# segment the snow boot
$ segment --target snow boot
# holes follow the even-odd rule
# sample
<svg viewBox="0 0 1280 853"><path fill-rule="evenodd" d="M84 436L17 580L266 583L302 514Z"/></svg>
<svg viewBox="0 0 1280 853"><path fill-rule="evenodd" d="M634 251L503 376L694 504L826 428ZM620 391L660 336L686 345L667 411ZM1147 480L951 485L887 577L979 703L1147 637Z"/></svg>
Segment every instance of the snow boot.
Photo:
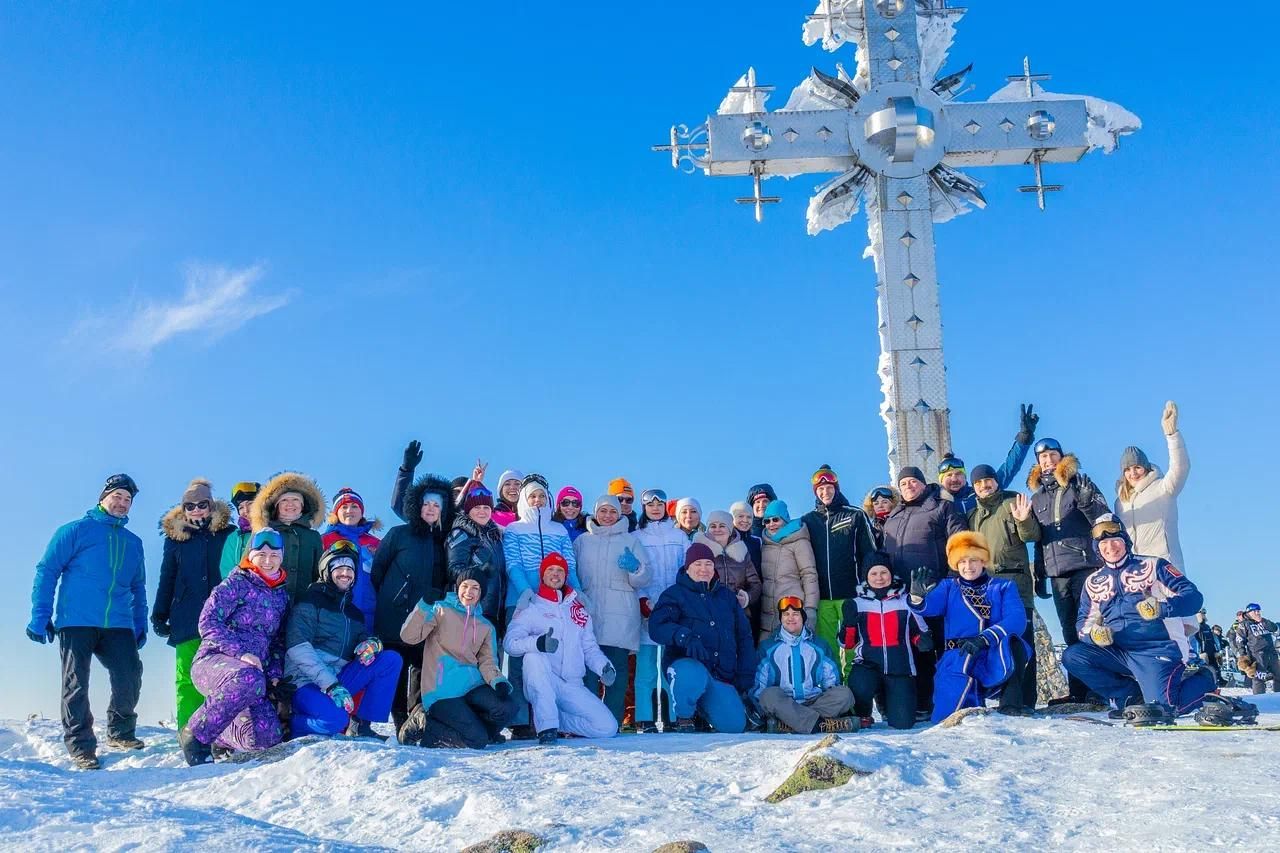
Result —
<svg viewBox="0 0 1280 853"><path fill-rule="evenodd" d="M1141 727L1176 724L1176 720L1172 708L1164 703L1141 703L1128 706L1124 712L1124 719L1126 726Z"/></svg>
<svg viewBox="0 0 1280 853"><path fill-rule="evenodd" d="M215 763L228 761L234 753L233 749L214 743L211 747L212 758Z"/></svg>
<svg viewBox="0 0 1280 853"><path fill-rule="evenodd" d="M676 721L672 729L676 734L691 734L697 731L696 719L687 717L679 717Z"/></svg>
<svg viewBox="0 0 1280 853"><path fill-rule="evenodd" d="M98 770L101 766L99 760L94 752L83 752L71 754L71 759L76 769L83 770Z"/></svg>
<svg viewBox="0 0 1280 853"><path fill-rule="evenodd" d="M144 748L145 744L135 736L121 737L113 736L109 736L107 740L107 745L115 749L128 750L140 750Z"/></svg>
<svg viewBox="0 0 1280 853"><path fill-rule="evenodd" d="M1207 694L1204 698L1202 707L1196 713L1194 717L1196 723L1209 726L1231 726L1235 725L1248 726L1256 724L1258 709L1255 704L1230 697L1224 697L1214 694Z"/></svg>
<svg viewBox="0 0 1280 853"><path fill-rule="evenodd" d="M421 745L426 729L426 714L422 705L418 704L408 715L402 726L398 729L397 734L399 743L412 746ZM347 730L350 731L350 724Z"/></svg>
<svg viewBox="0 0 1280 853"><path fill-rule="evenodd" d="M209 746L199 741L191 730L189 726L184 726L179 730L178 739L183 755L189 766L196 766L211 761L212 754Z"/></svg>
<svg viewBox="0 0 1280 853"><path fill-rule="evenodd" d="M537 733L537 739L540 746L553 746L557 744L559 737L559 733L558 729L552 728Z"/></svg>
<svg viewBox="0 0 1280 853"><path fill-rule="evenodd" d="M531 725L525 724L513 726L509 728L511 740L531 740L536 739L538 735Z"/></svg>
<svg viewBox="0 0 1280 853"><path fill-rule="evenodd" d="M820 718L816 731L824 733L849 733L858 731L860 727L860 722L859 718L851 716L840 716L842 717L828 718L826 717Z"/></svg>
<svg viewBox="0 0 1280 853"><path fill-rule="evenodd" d="M370 738L385 742L388 738L377 733L372 727L371 723L356 717L352 716L345 732L345 736L353 738Z"/></svg>

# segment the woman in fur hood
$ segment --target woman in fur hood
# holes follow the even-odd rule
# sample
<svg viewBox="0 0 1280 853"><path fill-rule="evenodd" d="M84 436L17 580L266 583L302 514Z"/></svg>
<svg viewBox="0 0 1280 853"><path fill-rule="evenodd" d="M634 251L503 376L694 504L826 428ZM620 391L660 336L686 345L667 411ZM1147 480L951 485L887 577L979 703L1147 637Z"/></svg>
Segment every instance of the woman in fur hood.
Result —
<svg viewBox="0 0 1280 853"><path fill-rule="evenodd" d="M325 497L314 480L301 473L286 471L273 476L258 493L250 509L251 524L255 532L271 526L281 534L284 544L283 568L286 573L290 602L297 601L313 582L318 581L318 563L324 549L319 529L325 520L326 508Z"/></svg>
<svg viewBox="0 0 1280 853"><path fill-rule="evenodd" d="M890 514L900 501L897 491L889 485L881 485L870 490L864 498L862 505L871 523L873 538L878 549L884 549L884 524Z"/></svg>
<svg viewBox="0 0 1280 853"><path fill-rule="evenodd" d="M165 537L159 582L151 618L154 632L175 649L176 722L182 727L205 699L191 682L191 665L200 644L198 624L201 611L210 593L222 580L219 565L225 542L232 531L230 505L213 498L211 482L198 477L190 482L178 503L164 515L160 523L161 534Z"/></svg>

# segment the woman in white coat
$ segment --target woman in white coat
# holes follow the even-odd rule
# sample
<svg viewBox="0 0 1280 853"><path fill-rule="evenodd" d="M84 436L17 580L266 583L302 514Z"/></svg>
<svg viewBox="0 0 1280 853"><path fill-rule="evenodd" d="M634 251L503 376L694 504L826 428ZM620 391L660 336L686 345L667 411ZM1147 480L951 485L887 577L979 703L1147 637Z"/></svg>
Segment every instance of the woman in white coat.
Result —
<svg viewBox="0 0 1280 853"><path fill-rule="evenodd" d="M1169 470L1163 476L1139 447L1127 447L1122 456L1122 477L1117 483L1117 497L1113 509L1133 539L1133 553L1165 559L1185 573L1186 567L1179 542L1177 497L1184 487L1190 467L1189 457L1177 423L1178 411L1176 404L1171 401L1166 403L1162 418L1162 427L1166 437L1169 456Z"/></svg>
<svg viewBox="0 0 1280 853"><path fill-rule="evenodd" d="M586 523L586 530L574 542L579 577L600 649L621 676L605 690L604 702L620 724L624 715L629 656L638 650L642 629L642 619L639 607L639 592L649 584L652 574L647 562L644 548L625 522L621 523L621 508L616 497L606 495L598 498ZM600 681L592 674L587 674L586 685L593 692L598 691Z"/></svg>
<svg viewBox="0 0 1280 853"><path fill-rule="evenodd" d="M663 592L674 584L683 567L685 553L690 543L688 538L667 515L667 495L662 489L649 489L641 494L642 514L635 534L644 548L646 561L652 572L650 583L640 591L640 612L645 621L637 653L635 683L635 727L637 733L656 733L655 697L660 681L665 691L666 683L661 657L662 647L654 643L648 635L647 622L650 612Z"/></svg>

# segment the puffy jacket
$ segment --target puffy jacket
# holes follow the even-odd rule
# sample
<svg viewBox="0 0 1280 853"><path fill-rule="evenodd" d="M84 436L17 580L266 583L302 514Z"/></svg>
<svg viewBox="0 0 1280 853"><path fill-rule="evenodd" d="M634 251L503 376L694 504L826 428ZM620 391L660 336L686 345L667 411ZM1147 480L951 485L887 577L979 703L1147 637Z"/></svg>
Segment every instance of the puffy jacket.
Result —
<svg viewBox="0 0 1280 853"><path fill-rule="evenodd" d="M758 610L763 586L758 569L753 562L747 546L737 528L731 530L729 543L723 547L708 535L704 533L697 534L692 542L704 544L712 551L717 574L721 582L733 592L746 591L748 598L747 611Z"/></svg>
<svg viewBox="0 0 1280 853"><path fill-rule="evenodd" d="M634 651L638 649L642 628L642 619L639 608L639 591L648 585L652 577L645 550L635 535L629 532L625 522L619 521L608 527L599 526L593 519L587 521L587 532L575 540L574 545L579 575L598 644ZM618 567L618 561L627 549L640 563L635 572L628 572Z"/></svg>
<svg viewBox="0 0 1280 853"><path fill-rule="evenodd" d="M836 600L848 598L855 594L865 562L876 546L870 522L863 511L850 505L844 495L838 489L830 507L815 499L815 509L804 515L802 521L807 529L815 558L820 598L824 600Z"/></svg>
<svg viewBox="0 0 1280 853"><path fill-rule="evenodd" d="M1179 539L1177 497L1184 487L1190 468L1190 463L1181 432L1166 436L1170 463L1168 473L1163 476L1154 466L1132 490L1126 488L1123 478L1117 485L1119 494L1114 505L1114 510L1133 539L1135 553L1162 558L1171 561L1177 568L1186 569Z"/></svg>
<svg viewBox="0 0 1280 853"><path fill-rule="evenodd" d="M357 545L359 553L359 566L351 593L353 601L364 615L367 632L372 632L375 626L376 614L376 591L372 582L372 567L373 557L382 541L371 532L381 528L381 521L364 521L356 525L346 525L332 519L321 537L322 547L326 550L337 541L346 540Z"/></svg>
<svg viewBox="0 0 1280 853"><path fill-rule="evenodd" d="M505 598L507 580L505 559L502 541L502 530L491 520L482 528L464 514L459 514L454 521L452 530L447 540L448 558L448 585L451 590L456 589L457 579L464 570L472 569L483 573L486 578L484 595L481 601L481 608L486 618L494 625L498 624Z"/></svg>
<svg viewBox="0 0 1280 853"><path fill-rule="evenodd" d="M540 584L540 568L542 559L549 553L557 552L564 556L569 567L567 584L576 589L579 584L575 555L570 537L564 525L552 520L553 511L548 507L533 508L526 499L533 490L543 488L535 483L530 483L521 489L518 505L519 520L504 527L502 540L508 583L505 605L514 608L526 590L536 591Z"/></svg>
<svg viewBox="0 0 1280 853"><path fill-rule="evenodd" d="M429 526L419 515L411 515L408 524L392 527L374 555L371 578L377 593L375 633L383 639L399 637L401 627L418 601L425 600L430 603L445 597L448 585L446 539L453 522L453 503L446 498L440 521ZM420 506L423 494L428 491L449 495L449 482L434 475L426 475L409 488L405 500L407 506Z"/></svg>
<svg viewBox="0 0 1280 853"><path fill-rule="evenodd" d="M1196 586L1167 561L1154 557L1131 555L1117 567L1102 566L1089 575L1082 589L1077 627L1081 641L1092 643L1090 629L1100 625L1111 629L1113 646L1120 649L1154 650L1169 646L1177 650L1176 657L1181 658L1181 646L1185 645L1184 617L1193 617L1203 604L1203 597ZM1148 621L1137 612L1137 605L1150 596L1160 601L1160 618Z"/></svg>
<svg viewBox="0 0 1280 853"><path fill-rule="evenodd" d="M96 505L81 518L63 525L56 530L36 568L32 591L31 629L42 634L51 618L57 630L69 627L126 628L132 630L139 639L147 634L147 604L143 545L139 537L126 529L128 518L115 518Z"/></svg>
<svg viewBox="0 0 1280 853"><path fill-rule="evenodd" d="M826 643L815 637L811 629L805 626L799 635L792 635L780 626L762 646L750 698L758 703L760 695L769 687L778 687L797 702L811 701L827 690L841 683L841 673Z"/></svg>
<svg viewBox="0 0 1280 853"><path fill-rule="evenodd" d="M676 582L677 577L683 573L684 555L690 543L682 532L677 528L670 518L655 522L645 519L642 526L638 526L635 535L645 549L646 561L651 569L651 578L649 584L639 591L640 597L647 600L649 609L654 607L662 593ZM647 628L642 632L641 645L658 645L649 636Z"/></svg>
<svg viewBox="0 0 1280 853"><path fill-rule="evenodd" d="M1090 535L1091 527L1100 516L1109 513L1105 500L1089 478L1079 473L1077 457L1069 453L1060 460L1051 477L1042 478L1039 464L1032 467L1028 479L1028 487L1033 490L1032 500L1033 512L1041 528L1040 537L1036 545L1035 565L1037 574L1049 577L1064 577L1078 571L1097 568L1102 563L1094 552Z"/></svg>
<svg viewBox="0 0 1280 853"><path fill-rule="evenodd" d="M251 506L250 517L254 531L270 527L279 531L284 541L283 567L287 576L287 587L291 600L296 601L318 578L319 559L324 550L318 529L325 521L325 498L312 478L295 472L284 472L271 478L258 493ZM276 510L279 499L287 492L295 492L303 496L302 514L296 521L287 524L278 520Z"/></svg>
<svg viewBox="0 0 1280 853"><path fill-rule="evenodd" d="M695 581L683 570L674 584L661 594L649 620L649 633L655 642L664 646L663 660L668 666L674 661L688 656L686 649L690 636L698 637L709 658L705 663L713 679L733 685L738 691L745 691L753 685L755 665L755 645L747 618L732 592L716 578L705 584Z"/></svg>
<svg viewBox="0 0 1280 853"><path fill-rule="evenodd" d="M1256 622L1246 617L1237 627L1243 651L1257 662L1264 664L1272 660L1276 653L1275 646L1276 624L1270 620L1264 618Z"/></svg>
<svg viewBox="0 0 1280 853"><path fill-rule="evenodd" d="M330 582L321 581L311 585L301 599L292 606L288 618L285 637L286 654L284 676L300 687L310 683L325 691L338 681L338 672L353 659L355 647L371 635L366 628L363 611L355 604L353 589L343 592Z"/></svg>
<svg viewBox="0 0 1280 853"><path fill-rule="evenodd" d="M556 591L540 584L537 592L526 607L517 610L508 628L503 645L507 653L516 656L536 654L546 657L553 672L566 681L577 681L583 678L587 670L599 675L609 662L599 648L589 612L574 590L568 587ZM548 630L553 630L553 638L559 641L554 652L539 652L536 647L537 639L546 634Z"/></svg>
<svg viewBox="0 0 1280 853"><path fill-rule="evenodd" d="M993 647L1003 641L1022 643L1029 654L1031 649L1022 638L1027 622L1026 610L1013 583L984 574L974 581L967 581L958 577L947 577L928 593L919 607L911 607L912 611L924 617L943 617L945 640L953 640L983 635ZM983 599L990 609L986 617L979 615L980 605ZM935 637L933 642L940 643L944 638Z"/></svg>
<svg viewBox="0 0 1280 853"><path fill-rule="evenodd" d="M199 619L200 646L195 657L196 662L217 654L238 658L245 654L254 654L262 663L267 681L283 677L285 616L291 604L286 583L271 589L251 568L242 566L215 588L206 601Z"/></svg>
<svg viewBox="0 0 1280 853"><path fill-rule="evenodd" d="M860 585L855 596L845 600L842 610L842 622L838 636L843 647L851 651L854 663L879 669L886 675L916 675L914 653L921 635L928 633L928 628L922 617L910 611L903 585L896 582L884 589L876 590L865 584Z"/></svg>
<svg viewBox="0 0 1280 853"><path fill-rule="evenodd" d="M984 536L991 550L989 572L995 576L1012 581L1016 586L1025 607L1033 607L1035 579L1026 544L1036 542L1040 537L1040 526L1033 512L1025 521L1019 522L1012 516L1012 507L1018 493L1001 491L979 501L967 517L969 528L979 532Z"/></svg>
<svg viewBox="0 0 1280 853"><path fill-rule="evenodd" d="M1016 437L995 477L999 489L1004 490L1012 483L1022 466L1031 447L1030 443L1020 443ZM943 489L942 496L953 501L962 516L968 516L978 503L978 498L971 483L967 483L957 493Z"/></svg>
<svg viewBox="0 0 1280 853"><path fill-rule="evenodd" d="M424 711L436 701L464 696L472 689L485 683L492 687L505 680L498 665L496 629L481 611L463 606L452 591L440 602L421 602L411 610L399 634L401 641L409 645L422 644L421 692Z"/></svg>
<svg viewBox="0 0 1280 853"><path fill-rule="evenodd" d="M151 616L153 625L169 625L168 645L175 646L199 638L198 623L202 608L211 591L222 581L220 564L225 543L231 533L229 504L214 500L209 517L209 523L203 527L187 526L182 505L175 506L161 520L161 530L165 538L157 592Z"/></svg>
<svg viewBox="0 0 1280 853"><path fill-rule="evenodd" d="M810 542L808 529L797 519L780 528L777 541L765 533L762 551L762 582L761 639L765 638L778 627L777 601L784 596L797 596L803 599L809 624L817 625L817 604L819 600L819 584L814 555Z"/></svg>
<svg viewBox="0 0 1280 853"><path fill-rule="evenodd" d="M922 566L928 568L933 579L941 579L948 571L945 550L946 541L953 534L966 529L966 523L953 502L943 498L941 486L929 483L921 495L913 501L902 501L893 509L883 525L884 550L891 558L894 574L901 579L908 578L913 570Z"/></svg>

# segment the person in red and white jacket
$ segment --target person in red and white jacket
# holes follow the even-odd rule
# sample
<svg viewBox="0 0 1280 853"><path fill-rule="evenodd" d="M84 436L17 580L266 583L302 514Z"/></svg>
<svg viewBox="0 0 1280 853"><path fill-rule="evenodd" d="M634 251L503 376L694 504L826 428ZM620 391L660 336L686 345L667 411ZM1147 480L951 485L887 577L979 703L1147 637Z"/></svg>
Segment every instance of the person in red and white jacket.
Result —
<svg viewBox="0 0 1280 853"><path fill-rule="evenodd" d="M878 551L870 556L866 580L858 586L854 597L845 600L839 637L847 657L852 660L847 682L855 697L854 715L862 718L863 727L871 726L873 701L879 705L881 715L892 728L910 729L916 721L916 674L915 651L931 652L934 647L925 619L909 611L905 587L892 575L889 556Z"/></svg>

